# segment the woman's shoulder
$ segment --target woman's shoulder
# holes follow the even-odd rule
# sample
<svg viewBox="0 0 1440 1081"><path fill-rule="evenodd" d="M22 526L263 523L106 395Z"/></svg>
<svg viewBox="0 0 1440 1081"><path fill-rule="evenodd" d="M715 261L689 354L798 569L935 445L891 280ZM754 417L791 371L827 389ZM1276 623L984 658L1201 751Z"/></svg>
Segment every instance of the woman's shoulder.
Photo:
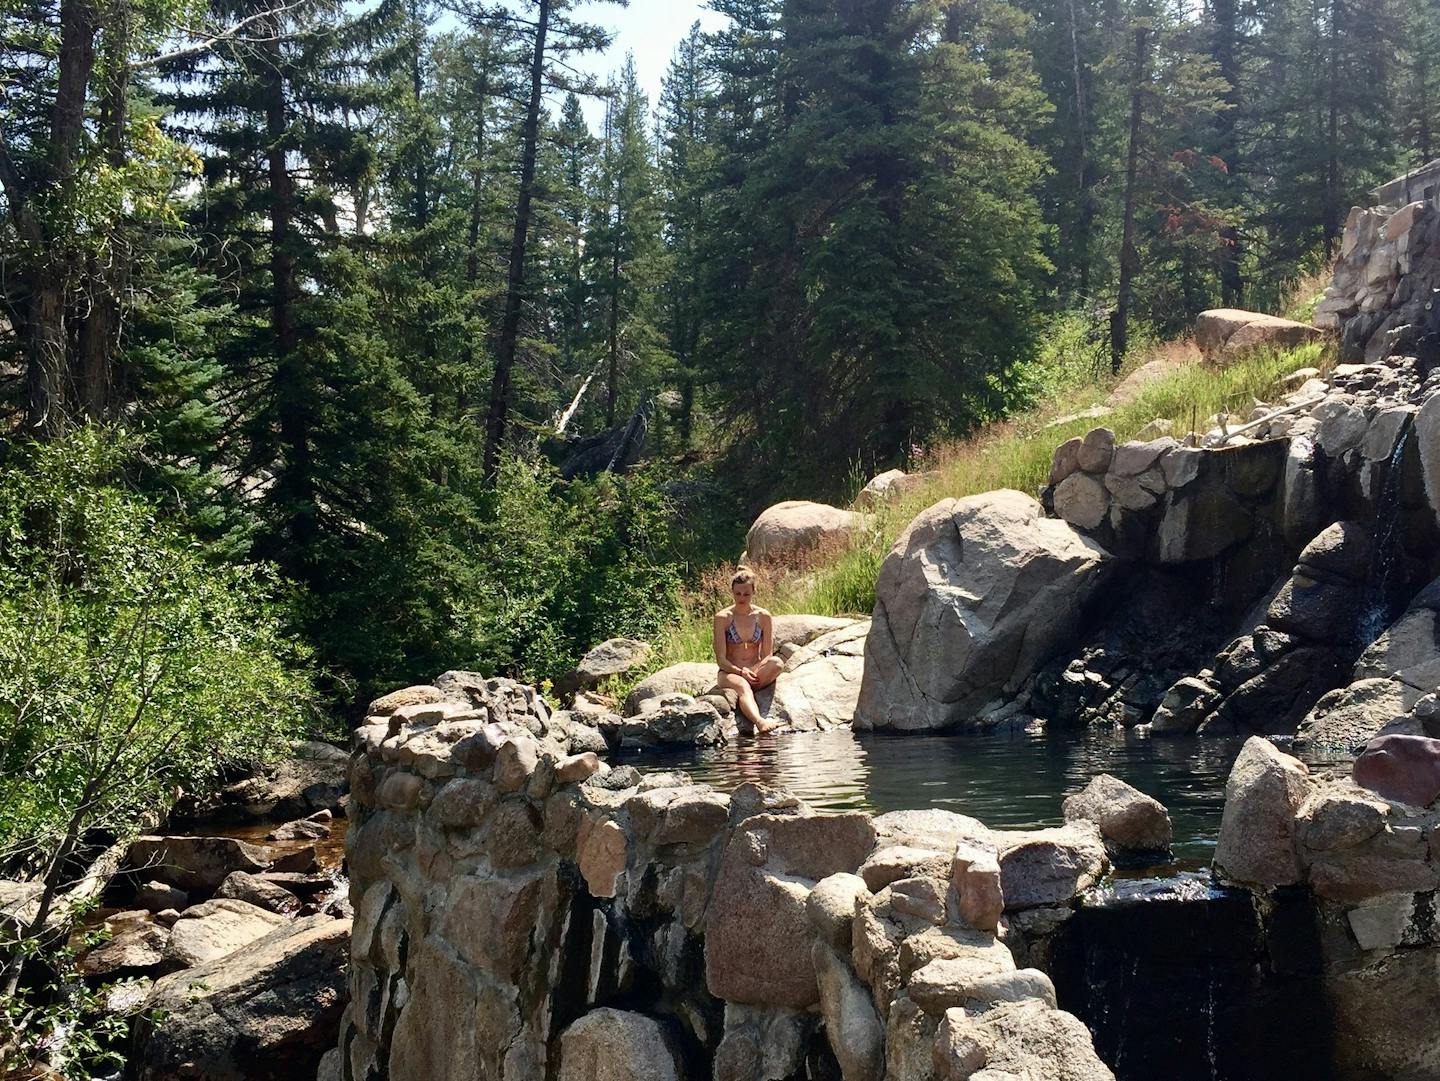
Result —
<svg viewBox="0 0 1440 1081"><path fill-rule="evenodd" d="M753 611L757 618L773 618L772 613L767 609L758 606L754 606Z"/></svg>
<svg viewBox="0 0 1440 1081"><path fill-rule="evenodd" d="M733 614L733 609L730 607L726 607L717 612L714 617L716 620L727 619L731 618Z"/></svg>

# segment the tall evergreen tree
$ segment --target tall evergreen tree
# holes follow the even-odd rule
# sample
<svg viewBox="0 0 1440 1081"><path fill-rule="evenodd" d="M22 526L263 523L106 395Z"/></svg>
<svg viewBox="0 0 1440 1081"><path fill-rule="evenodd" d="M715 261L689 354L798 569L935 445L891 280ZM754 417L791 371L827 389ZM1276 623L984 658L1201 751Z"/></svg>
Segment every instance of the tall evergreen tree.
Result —
<svg viewBox="0 0 1440 1081"><path fill-rule="evenodd" d="M605 360L606 384L604 423L609 428L616 423L624 375L631 384L651 388L665 357L657 300L665 269L661 233L661 210L650 136L648 103L638 84L634 62L631 56L611 92L597 182L601 198L585 245L596 312L595 331Z"/></svg>
<svg viewBox="0 0 1440 1081"><path fill-rule="evenodd" d="M677 48L664 81L659 104L659 168L664 197L665 238L671 264L665 287L665 318L670 352L675 360L680 393L679 438L683 449L690 445L700 362L699 351L702 329L700 314L700 233L704 225L709 187L713 181L713 129L715 76L708 62L704 38L698 21Z"/></svg>
<svg viewBox="0 0 1440 1081"><path fill-rule="evenodd" d="M1044 115L1045 104L1022 47L1023 19L999 1L967 6L950 17L932 7L872 2L834 6L810 0L787 6L779 69L778 108L767 146L755 152L746 129L721 151L720 175L747 176L720 212L730 219L707 237L706 338L727 415L754 462L786 460L787 473L834 477L845 459L897 460L915 443L942 429L963 430L998 407L1005 373L1026 351L1030 309L1045 270L1038 207L1032 194L1042 160L1023 140ZM806 470L792 452L803 446Z"/></svg>
<svg viewBox="0 0 1440 1081"><path fill-rule="evenodd" d="M521 339L523 310L529 287L525 269L534 207L535 184L544 96L556 86L589 89L588 82L577 87L570 76L569 57L606 46L610 38L602 28L578 20L571 15L577 0L526 0L525 9L534 13L530 21L504 12L492 17L508 27L522 22L529 54L528 84L524 92L525 114L521 137L518 181L508 262L505 301L496 337L494 367L486 416L483 468L487 480L495 481L511 413L514 370Z"/></svg>

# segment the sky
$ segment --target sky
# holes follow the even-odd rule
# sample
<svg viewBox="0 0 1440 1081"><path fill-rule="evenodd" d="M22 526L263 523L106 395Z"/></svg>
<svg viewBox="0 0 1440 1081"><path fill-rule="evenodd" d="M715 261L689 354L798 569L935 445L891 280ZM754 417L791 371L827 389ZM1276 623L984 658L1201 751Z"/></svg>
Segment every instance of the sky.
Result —
<svg viewBox="0 0 1440 1081"><path fill-rule="evenodd" d="M658 99L662 80L676 46L697 19L707 31L723 25L723 17L703 9L705 0L630 0L628 7L621 8L609 3L591 2L579 6L576 16L613 30L615 37L611 47L605 54L591 54L581 59L580 67L602 77L620 69L627 51L634 53L640 84L649 97L653 109ZM603 106L596 102L588 102L585 108L593 128L603 119Z"/></svg>

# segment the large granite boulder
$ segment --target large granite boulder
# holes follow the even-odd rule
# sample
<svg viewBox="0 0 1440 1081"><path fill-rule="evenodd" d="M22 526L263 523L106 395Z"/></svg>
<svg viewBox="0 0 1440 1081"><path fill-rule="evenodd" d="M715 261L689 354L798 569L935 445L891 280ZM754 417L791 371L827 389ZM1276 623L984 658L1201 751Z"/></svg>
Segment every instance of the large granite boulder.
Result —
<svg viewBox="0 0 1440 1081"><path fill-rule="evenodd" d="M1106 580L1112 561L1109 553L1062 521L1046 518L1040 504L1022 493L1007 490L938 503L918 516L901 535L883 564L877 583L877 600L865 652L865 665L856 717L856 727L905 730L946 728L966 723L997 698L1014 692L1075 630L1085 602Z"/></svg>
<svg viewBox="0 0 1440 1081"><path fill-rule="evenodd" d="M726 725L712 704L682 694L669 696L660 700L656 708L626 719L620 724L620 743L622 747L689 746L705 747L725 744L728 740Z"/></svg>
<svg viewBox="0 0 1440 1081"><path fill-rule="evenodd" d="M628 638L614 638L601 643L587 652L572 671L556 681L555 688L557 695L572 695L578 691L595 689L606 679L640 669L651 654L653 648L646 642Z"/></svg>
<svg viewBox="0 0 1440 1081"><path fill-rule="evenodd" d="M1201 312L1195 322L1195 340L1208 361L1231 360L1246 352L1260 348L1285 349L1321 339L1322 333L1311 325L1264 314L1237 309L1214 309Z"/></svg>
<svg viewBox="0 0 1440 1081"><path fill-rule="evenodd" d="M854 717L863 673L865 644L870 628L869 621L852 621L799 647L792 653L766 701L760 701L766 717L801 731L822 730L849 725Z"/></svg>
<svg viewBox="0 0 1440 1081"><path fill-rule="evenodd" d="M1214 861L1216 870L1227 880L1259 887L1291 885L1300 880L1300 868L1295 846L1295 817L1310 792L1309 770L1302 762L1278 750L1270 741L1258 736L1248 739L1236 760L1226 784L1226 799Z"/></svg>
<svg viewBox="0 0 1440 1081"><path fill-rule="evenodd" d="M350 948L350 922L317 915L279 927L241 951L157 980L139 1016L137 1045L130 1064L139 1081L172 1081L177 1078L203 1078L207 1081L288 1081L315 1076L322 1055L336 1044L340 1019L347 998L346 979Z"/></svg>
<svg viewBox="0 0 1440 1081"><path fill-rule="evenodd" d="M1417 735L1387 735L1371 740L1354 762L1352 776L1355 783L1388 799L1418 807L1426 807L1440 797L1440 739Z"/></svg>
<svg viewBox="0 0 1440 1081"><path fill-rule="evenodd" d="M124 864L124 869L141 875L147 880L158 881L188 892L213 893L232 872L239 871L251 873L267 870L273 854L266 849L233 838L197 836L146 836L138 837L130 846Z"/></svg>
<svg viewBox="0 0 1440 1081"><path fill-rule="evenodd" d="M1363 652L1356 664L1353 676L1354 680L1377 679L1394 679L1403 707L1400 712L1407 710L1427 694L1440 688L1440 580L1436 580L1416 595L1403 615Z"/></svg>
<svg viewBox="0 0 1440 1081"><path fill-rule="evenodd" d="M726 846L713 893L726 903L711 906L705 926L705 974L709 993L728 1002L805 1009L820 1000L814 965L776 963L780 958L800 958L819 938L807 912L808 895L820 881L840 872L854 873L875 845L875 826L863 812L838 815L787 816L763 814L748 818L735 829Z"/></svg>
<svg viewBox="0 0 1440 1081"><path fill-rule="evenodd" d="M1387 678L1365 678L1328 693L1321 698L1302 722L1297 732L1297 741L1306 745L1350 751L1362 746L1374 737L1387 725L1407 711L1405 688L1398 680Z"/></svg>
<svg viewBox="0 0 1440 1081"><path fill-rule="evenodd" d="M825 636L854 626L858 621L852 618L825 616L809 614L774 615L772 623L774 651L778 654L784 654L787 646L805 646Z"/></svg>
<svg viewBox="0 0 1440 1081"><path fill-rule="evenodd" d="M874 510L884 504L898 499L909 493L922 488L931 478L925 474L908 474L899 469L891 469L877 475L869 481L856 498L855 506L862 510Z"/></svg>
<svg viewBox="0 0 1440 1081"><path fill-rule="evenodd" d="M824 504L806 501L785 501L770 507L760 514L747 532L746 551L749 560L756 563L804 563L820 552L838 550L847 545L853 532L861 526L862 518L859 514Z"/></svg>
<svg viewBox="0 0 1440 1081"><path fill-rule="evenodd" d="M625 717L634 717L662 699L675 694L687 694L693 696L704 694L716 686L718 671L717 665L712 662L681 662L658 671L645 678L630 693L623 704Z"/></svg>
<svg viewBox="0 0 1440 1081"><path fill-rule="evenodd" d="M657 1020L638 1013L610 1008L601 1008L589 1012L566 1028L560 1037L560 1062L558 1081L680 1081L681 1075L675 1050L665 1029Z"/></svg>

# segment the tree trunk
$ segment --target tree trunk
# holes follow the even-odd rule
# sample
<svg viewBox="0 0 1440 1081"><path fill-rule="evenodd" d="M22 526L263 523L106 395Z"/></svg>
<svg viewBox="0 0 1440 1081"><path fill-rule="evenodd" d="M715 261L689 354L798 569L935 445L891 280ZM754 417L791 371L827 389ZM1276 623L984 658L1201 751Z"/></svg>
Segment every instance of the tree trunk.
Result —
<svg viewBox="0 0 1440 1081"><path fill-rule="evenodd" d="M1326 260L1332 259L1339 234L1340 171L1338 138L1338 84L1343 75L1339 68L1339 51L1341 8L1341 0L1331 0L1327 72L1327 124L1326 171L1322 212L1322 226Z"/></svg>
<svg viewBox="0 0 1440 1081"><path fill-rule="evenodd" d="M107 260L89 257L87 268L89 310L80 327L77 394L81 411L89 420L99 421L113 414L115 406L115 359L119 346L122 327L121 306L129 275L130 236L127 230L115 230ZM125 130L128 120L130 26L131 14L128 0L121 0L107 12L104 46L106 81L99 122L100 141L110 166L120 169L126 163Z"/></svg>
<svg viewBox="0 0 1440 1081"><path fill-rule="evenodd" d="M608 360L608 378L606 412L606 428L613 427L615 422L618 392L619 360L618 330L619 318L620 275L619 238L621 226L617 204L617 216L614 241L612 248L611 273L607 338Z"/></svg>
<svg viewBox="0 0 1440 1081"><path fill-rule="evenodd" d="M482 202L485 186L485 155L487 151L488 106L492 90L490 83L492 53L488 38L485 43L478 72L475 160L471 173L471 202L467 234L465 274L467 292L472 293L478 281L480 265L479 241L483 218ZM468 383L475 357L474 347L468 335L462 354L462 371L457 394L457 417L463 417L468 407Z"/></svg>
<svg viewBox="0 0 1440 1081"><path fill-rule="evenodd" d="M523 133L522 165L508 270L506 303L497 348L486 427L482 472L487 483L493 483L498 472L499 456L505 438L510 400L512 374L517 351L525 283L525 263L536 169L540 110L542 104L546 43L551 13L551 0L540 0L530 75L531 84Z"/></svg>
<svg viewBox="0 0 1440 1081"><path fill-rule="evenodd" d="M1135 29L1135 49L1127 158L1119 284L1116 307L1111 316L1111 356L1112 372L1118 373L1122 367L1128 347L1128 323L1134 275L1138 269L1138 254L1134 239L1139 150L1143 118L1143 102L1147 73L1148 26L1141 25Z"/></svg>
<svg viewBox="0 0 1440 1081"><path fill-rule="evenodd" d="M1094 202L1092 194L1094 171L1090 164L1088 133L1088 110L1086 94L1086 82L1078 41L1078 19L1075 0L1068 0L1068 8L1077 135L1079 154L1076 162L1077 204L1076 226L1070 255L1076 260L1077 290L1080 297L1088 297L1090 288L1090 248L1094 214Z"/></svg>
<svg viewBox="0 0 1440 1081"><path fill-rule="evenodd" d="M35 248L34 257L38 264L33 274L28 316L29 334L27 428L40 438L56 438L67 426L68 334L65 317L69 288L76 275L78 257L68 237L51 236L36 220L29 206L11 207ZM91 0L65 0L60 9L61 36L59 49L57 91L51 127L48 158L31 192L52 205L65 205L75 178L75 161L83 135L86 99L95 61L95 37L99 27L98 13Z"/></svg>

